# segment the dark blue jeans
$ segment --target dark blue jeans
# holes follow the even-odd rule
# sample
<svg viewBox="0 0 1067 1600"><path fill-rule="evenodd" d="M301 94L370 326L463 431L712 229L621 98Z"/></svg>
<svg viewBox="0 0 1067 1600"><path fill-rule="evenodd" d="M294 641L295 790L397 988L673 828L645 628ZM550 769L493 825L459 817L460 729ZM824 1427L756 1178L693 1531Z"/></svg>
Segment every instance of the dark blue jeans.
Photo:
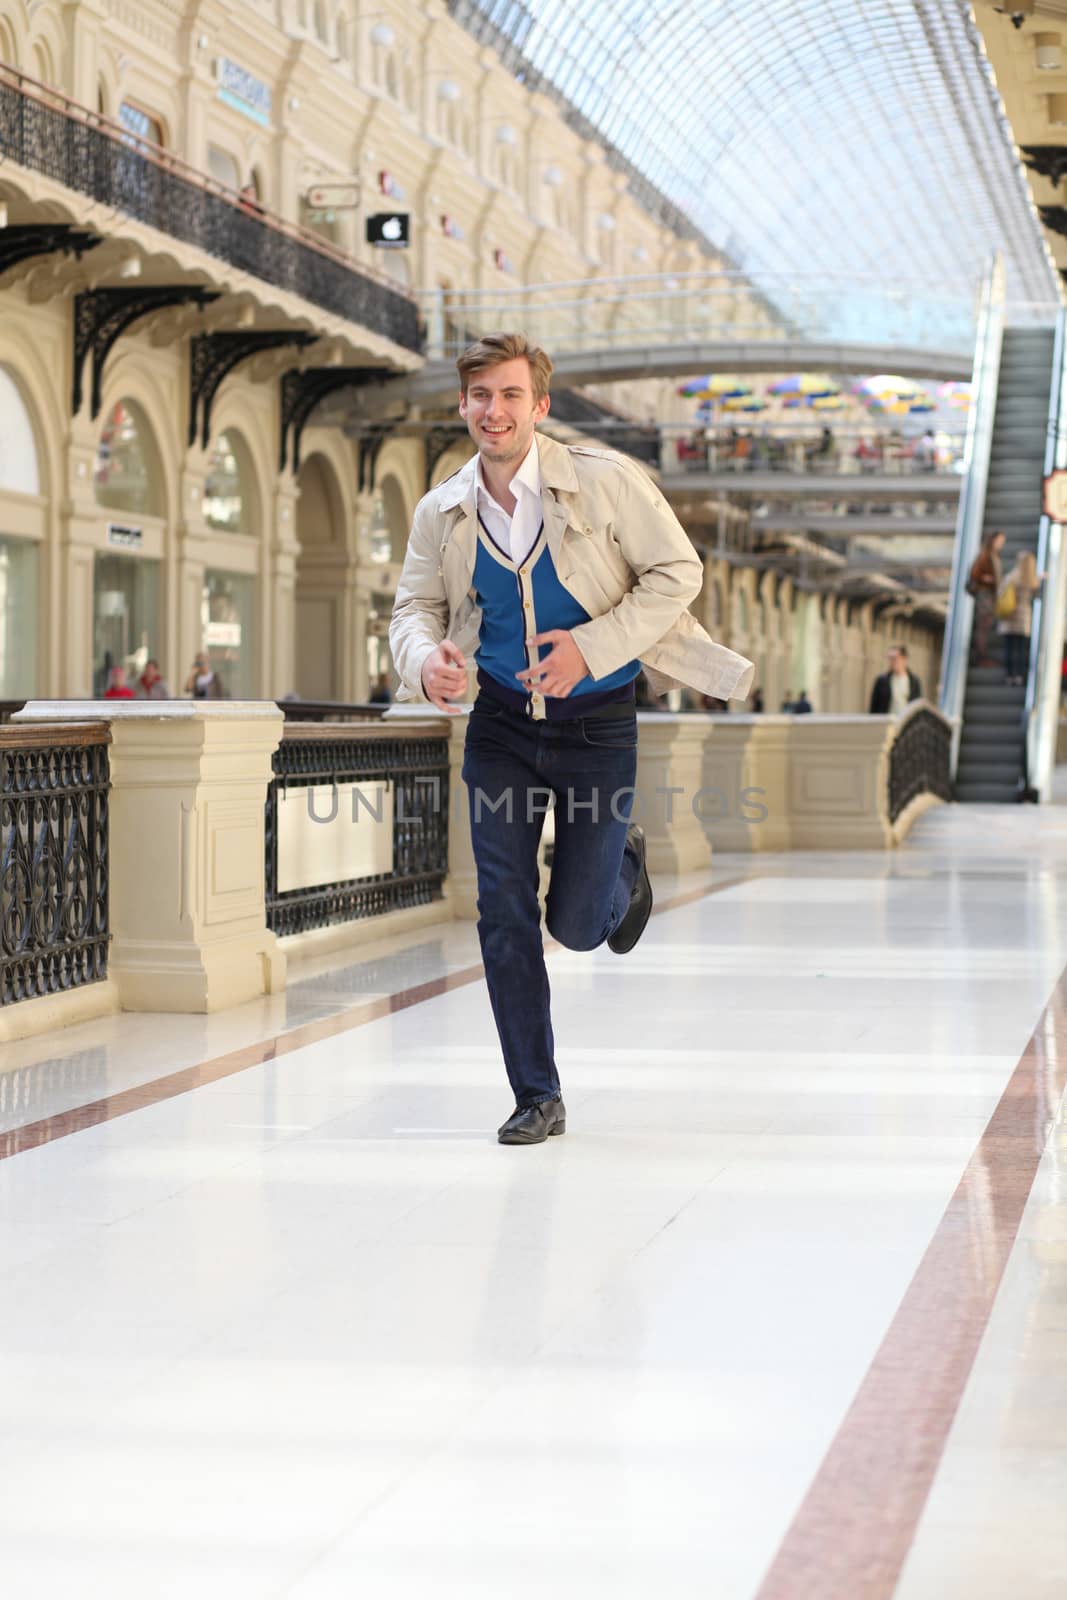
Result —
<svg viewBox="0 0 1067 1600"><path fill-rule="evenodd" d="M627 910L637 871L636 859L626 847L626 829L632 807L637 747L636 714L535 721L480 694L470 716L462 775L467 785L478 887L479 935L491 1003L516 1106L525 1107L560 1094L540 922L538 852L546 810L555 801L555 841L545 920L550 935L570 949L591 950L608 938Z"/></svg>

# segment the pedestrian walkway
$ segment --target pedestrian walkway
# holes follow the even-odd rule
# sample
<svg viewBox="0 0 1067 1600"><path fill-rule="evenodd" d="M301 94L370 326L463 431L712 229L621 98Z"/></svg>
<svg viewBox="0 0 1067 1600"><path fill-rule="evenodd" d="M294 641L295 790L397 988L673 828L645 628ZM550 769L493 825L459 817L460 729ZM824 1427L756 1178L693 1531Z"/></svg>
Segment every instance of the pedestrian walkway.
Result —
<svg viewBox="0 0 1067 1600"><path fill-rule="evenodd" d="M121 1600L531 1599L692 1600L1060 1600L1067 1581L1060 1511L1067 1485L1062 1314L1066 1249L1061 1102L1067 1059L1067 811L973 806L929 812L897 853L719 857L713 874L658 886L659 910L633 955L552 953L549 960L569 1132L539 1148L499 1148L493 1130L510 1108L471 926L460 924L295 972L288 994L214 1018L110 1018L9 1049L0 1105L0 1262L3 1266L0 1525L7 1592Z"/></svg>

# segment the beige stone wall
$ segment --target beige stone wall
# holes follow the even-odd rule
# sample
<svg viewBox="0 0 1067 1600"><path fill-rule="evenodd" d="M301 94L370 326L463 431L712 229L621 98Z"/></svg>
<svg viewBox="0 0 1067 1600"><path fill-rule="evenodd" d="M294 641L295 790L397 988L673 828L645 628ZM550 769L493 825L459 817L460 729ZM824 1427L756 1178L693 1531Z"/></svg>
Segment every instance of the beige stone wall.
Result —
<svg viewBox="0 0 1067 1600"><path fill-rule="evenodd" d="M735 565L710 555L705 558L705 587L693 609L713 637L756 662L755 684L762 688L766 712L778 712L788 689L795 695L805 688L816 712L855 713L867 711L874 678L886 670L888 648L895 643L906 646L912 668L920 677L924 696L936 704L940 670L941 630L932 624L910 618L902 608L854 601L830 594L799 593L790 577Z"/></svg>

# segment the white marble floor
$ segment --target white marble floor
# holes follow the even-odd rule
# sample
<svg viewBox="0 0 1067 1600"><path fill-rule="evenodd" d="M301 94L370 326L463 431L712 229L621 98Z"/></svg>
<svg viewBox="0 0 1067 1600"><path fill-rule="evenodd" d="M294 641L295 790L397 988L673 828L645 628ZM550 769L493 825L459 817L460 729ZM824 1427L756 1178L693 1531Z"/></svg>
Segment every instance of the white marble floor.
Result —
<svg viewBox="0 0 1067 1600"><path fill-rule="evenodd" d="M117 1600L352 1600L590 1599L756 1600L1067 961L1067 812L973 807L929 814L898 854L720 858L714 876L748 879L655 918L632 956L554 954L549 958L569 1133L533 1150L497 1147L492 1131L510 1108L484 989L473 984L0 1162L0 1528L5 1594ZM1058 1512L1067 1486L1067 1398L1062 1334L1063 1134L1057 1121L899 1587L854 1589L848 1600L1061 1597L1067 1580ZM212 1019L111 1019L12 1048L0 1079L0 1127L17 1128L315 1019L469 965L477 956L472 928L456 927L296 974L287 996ZM797 1574L797 1600L832 1592Z"/></svg>

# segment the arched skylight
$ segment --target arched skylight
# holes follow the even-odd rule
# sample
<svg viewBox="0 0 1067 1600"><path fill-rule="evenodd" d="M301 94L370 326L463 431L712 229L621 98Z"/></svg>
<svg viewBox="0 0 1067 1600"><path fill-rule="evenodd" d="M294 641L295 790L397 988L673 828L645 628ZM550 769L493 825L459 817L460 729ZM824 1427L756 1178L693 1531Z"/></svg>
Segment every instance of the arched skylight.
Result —
<svg viewBox="0 0 1067 1600"><path fill-rule="evenodd" d="M969 292L995 247L1005 254L1010 301L1057 303L1056 283L967 0L611 0L450 0L450 10L479 40L494 44L516 76L562 101L570 118L608 143L636 177L652 185L748 274L867 275L952 292Z"/></svg>

